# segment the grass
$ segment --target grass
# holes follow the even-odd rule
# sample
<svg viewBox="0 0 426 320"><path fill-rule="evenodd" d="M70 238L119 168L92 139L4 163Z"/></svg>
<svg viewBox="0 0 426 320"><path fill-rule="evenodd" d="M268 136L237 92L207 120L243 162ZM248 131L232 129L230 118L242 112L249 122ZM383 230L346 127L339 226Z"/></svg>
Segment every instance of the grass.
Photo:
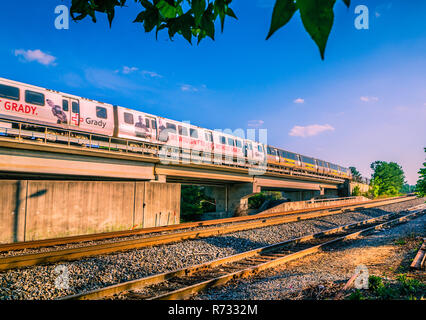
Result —
<svg viewBox="0 0 426 320"><path fill-rule="evenodd" d="M369 277L369 289L363 290L356 289L349 295L347 299L352 300L424 300L426 297L426 285L418 280L408 277L407 274L399 274L396 279L396 281L390 281L380 277L373 275Z"/></svg>

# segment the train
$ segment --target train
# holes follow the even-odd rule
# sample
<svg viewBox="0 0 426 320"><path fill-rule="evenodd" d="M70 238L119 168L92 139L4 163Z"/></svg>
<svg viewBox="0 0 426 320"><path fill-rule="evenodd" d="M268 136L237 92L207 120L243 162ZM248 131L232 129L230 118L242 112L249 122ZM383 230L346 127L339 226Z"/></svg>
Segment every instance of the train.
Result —
<svg viewBox="0 0 426 320"><path fill-rule="evenodd" d="M3 78L0 78L0 120L16 121L28 125L47 126L51 128L64 129L85 134L93 134L97 136L128 140L137 143L148 143L154 146L166 146L181 150L194 150L202 154L204 159L221 158L224 165L248 163L263 163L272 168L286 168L291 170L342 178L351 179L351 173L349 169L330 162L288 151L272 146L219 131L203 128L187 123L173 120L128 108L39 87Z"/></svg>

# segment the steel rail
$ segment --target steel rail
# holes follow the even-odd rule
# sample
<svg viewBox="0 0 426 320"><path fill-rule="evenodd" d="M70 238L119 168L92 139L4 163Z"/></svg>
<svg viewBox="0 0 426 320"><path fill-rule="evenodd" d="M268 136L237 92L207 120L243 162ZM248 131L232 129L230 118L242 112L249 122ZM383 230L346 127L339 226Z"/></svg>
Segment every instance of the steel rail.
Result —
<svg viewBox="0 0 426 320"><path fill-rule="evenodd" d="M223 258L169 272L154 275L90 291L59 298L61 300L65 300L76 299L80 300L99 299L169 281L173 282L173 279L179 279L178 284L186 277L190 277L198 273L211 273L214 268L220 267L226 273L201 282L195 278L195 283L176 290L155 296L150 296L147 300L158 299L181 299L208 288L224 284L233 279L252 275L260 271L304 256L318 251L334 243L355 237L367 232L388 226L417 216L426 212L423 208L397 218L400 214L396 213L392 213L327 230L317 233L284 241L279 243L248 251ZM291 253L281 253L283 248L293 245L301 244L314 240L314 245ZM347 230L353 229L359 227L365 227L354 232L329 240L325 237ZM232 263L240 266L240 270L232 272ZM382 223L378 223L386 218L392 220ZM326 241L315 245L315 241L322 240Z"/></svg>
<svg viewBox="0 0 426 320"><path fill-rule="evenodd" d="M196 222L190 222L173 225L132 230L127 230L84 235L73 236L50 239L28 241L5 244L0 244L0 252L23 250L24 249L48 247L75 243L109 239L114 238L126 237L138 235L151 234L201 227L213 226L217 226L228 223L243 222L268 218L287 216L317 212L318 213L340 208L350 210L355 206L363 206L352 209L361 209L368 204L380 203L389 201L393 201L398 199L411 200L415 197L397 197L395 198L379 199L366 202L360 202L341 205L334 205L315 208L311 208L288 211L284 212L270 213L263 214L261 213L250 216L234 217ZM339 210L334 213L339 213Z"/></svg>
<svg viewBox="0 0 426 320"><path fill-rule="evenodd" d="M416 269L420 269L424 268L426 259L426 238L424 238L423 241L423 243L417 253L410 266L411 268Z"/></svg>
<svg viewBox="0 0 426 320"><path fill-rule="evenodd" d="M200 230L193 230L163 235L152 236L139 239L125 240L110 243L96 244L81 247L64 249L38 253L26 254L11 256L0 258L0 271L21 267L25 267L62 261L69 261L87 257L135 249L162 244L166 244L185 240L202 238L263 227L298 221L332 215L346 211L352 211L359 208L359 206L354 206L350 208L339 209L330 211L328 210L291 216L285 216L269 219L262 219L258 221L251 221L227 226L208 228ZM362 209L382 205L382 202L376 203L363 204ZM384 203L392 203L404 201L408 201L406 197L402 199L388 200Z"/></svg>

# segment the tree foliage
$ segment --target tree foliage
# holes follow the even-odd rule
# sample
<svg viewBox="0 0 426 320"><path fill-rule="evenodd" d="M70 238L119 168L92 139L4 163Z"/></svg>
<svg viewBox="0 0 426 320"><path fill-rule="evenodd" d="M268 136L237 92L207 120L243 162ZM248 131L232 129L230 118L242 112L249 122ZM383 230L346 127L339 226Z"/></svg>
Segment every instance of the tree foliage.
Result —
<svg viewBox="0 0 426 320"><path fill-rule="evenodd" d="M353 179L356 181L360 181L362 177L361 174L355 167L352 166L348 168L350 169Z"/></svg>
<svg viewBox="0 0 426 320"><path fill-rule="evenodd" d="M353 189L352 194L352 196L361 196L361 191L359 186L355 186Z"/></svg>
<svg viewBox="0 0 426 320"><path fill-rule="evenodd" d="M423 168L420 169L418 173L420 175L416 185L416 191L420 197L425 197L426 195L426 162L423 163ZM425 150L426 153L426 147L424 150Z"/></svg>
<svg viewBox="0 0 426 320"><path fill-rule="evenodd" d="M371 164L371 168L374 172L372 176L371 186L372 188L372 192L375 197L382 195L388 195L390 196L399 194L404 184L405 177L401 166L394 162L376 161Z"/></svg>
<svg viewBox="0 0 426 320"><path fill-rule="evenodd" d="M204 187L197 186L193 185L183 185L181 188L181 216L184 221L193 220L197 220L197 217L203 213L208 212L214 212L216 209L215 200L211 198L206 195Z"/></svg>
<svg viewBox="0 0 426 320"><path fill-rule="evenodd" d="M238 18L231 8L232 0L133 0L141 5L142 9L137 15L133 22L142 24L146 33L155 30L156 38L160 30L167 29L169 38L172 40L176 34L183 36L190 44L195 37L198 44L204 37L209 37L214 40L216 31L215 22L219 19L222 33L226 17ZM298 10L305 29L317 45L323 60L326 45L334 20L334 6L337 0L276 0L272 14L270 27L266 39L270 38L275 32L287 24ZM116 6L120 8L126 6L127 0L72 0L70 12L74 21L82 20L89 15L96 23L96 13L105 13L111 26L115 15ZM351 0L343 0L348 8Z"/></svg>

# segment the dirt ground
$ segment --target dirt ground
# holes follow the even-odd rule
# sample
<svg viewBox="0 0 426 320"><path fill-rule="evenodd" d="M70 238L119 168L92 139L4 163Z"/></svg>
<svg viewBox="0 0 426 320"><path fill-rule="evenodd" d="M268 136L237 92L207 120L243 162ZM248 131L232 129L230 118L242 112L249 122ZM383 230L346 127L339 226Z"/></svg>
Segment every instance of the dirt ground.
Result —
<svg viewBox="0 0 426 320"><path fill-rule="evenodd" d="M336 245L324 251L287 263L273 269L264 271L252 278L234 281L227 286L214 290L209 290L204 298L202 293L198 299L235 299L252 300L263 299L267 300L300 299L349 299L356 289L352 288L343 292L342 289L347 282L354 274L357 267L363 265L367 267L368 275L381 277L385 283L394 285L401 273L409 279L416 279L421 285L421 293L417 292L414 298L421 299L426 297L426 272L411 270L410 265L426 236L426 215L414 219L392 228L376 231L365 236ZM371 298L377 298L369 294L369 290L361 290L362 294Z"/></svg>
<svg viewBox="0 0 426 320"><path fill-rule="evenodd" d="M369 275L375 275L391 282L395 281L400 274L405 274L411 278L426 284L426 274L425 270L419 271L410 269L410 265L426 236L426 217L424 216L400 226L382 231L378 231L368 236L346 242L344 249L332 248L328 251L319 253L287 264L274 271L278 272L282 271L298 273L309 273L314 272L327 273L336 277L336 281L313 281L300 290L288 294L287 298L294 299L325 299L334 298L345 285L347 280L355 273L356 266L366 265ZM354 290L349 290L341 294L340 298L346 298Z"/></svg>

